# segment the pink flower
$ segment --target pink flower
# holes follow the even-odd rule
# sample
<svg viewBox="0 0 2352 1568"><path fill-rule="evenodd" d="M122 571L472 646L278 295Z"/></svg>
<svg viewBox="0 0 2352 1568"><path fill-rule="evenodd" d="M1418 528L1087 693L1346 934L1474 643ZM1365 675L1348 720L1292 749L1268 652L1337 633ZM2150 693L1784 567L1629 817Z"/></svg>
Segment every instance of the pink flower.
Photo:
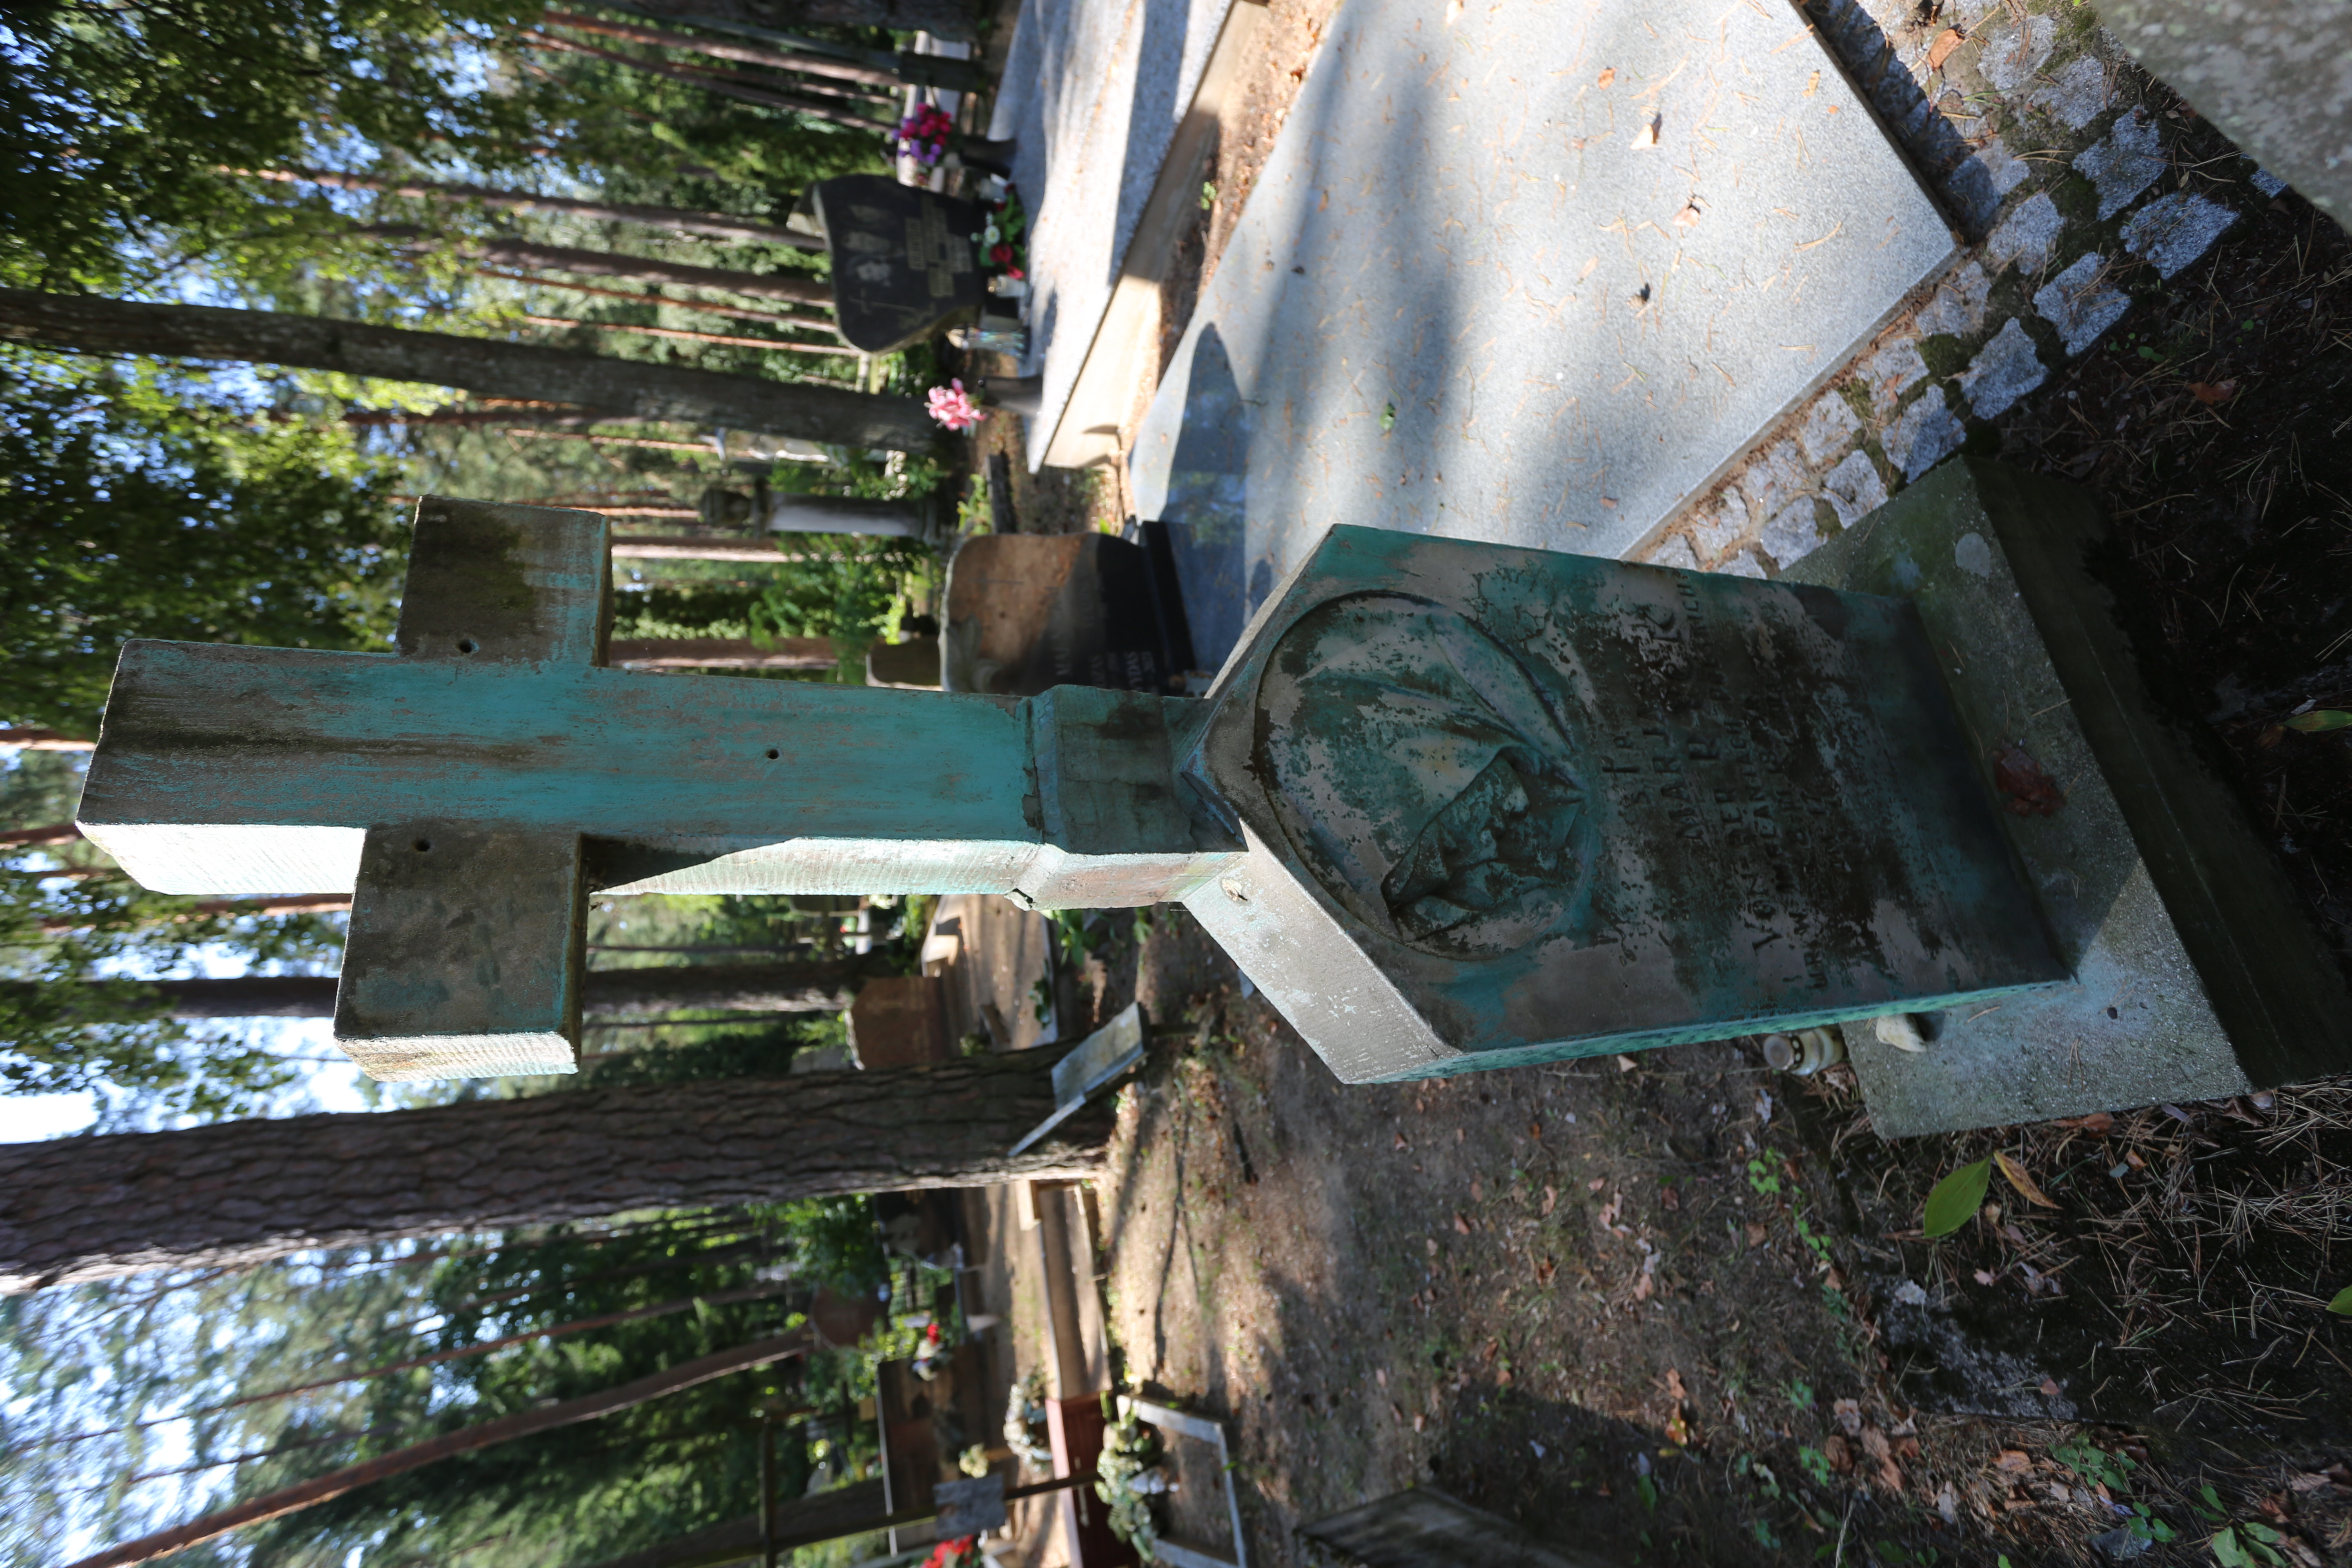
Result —
<svg viewBox="0 0 2352 1568"><path fill-rule="evenodd" d="M948 387L933 387L928 393L928 413L941 426L953 433L972 429L986 417L986 410L977 405L963 388L960 380L953 380Z"/></svg>

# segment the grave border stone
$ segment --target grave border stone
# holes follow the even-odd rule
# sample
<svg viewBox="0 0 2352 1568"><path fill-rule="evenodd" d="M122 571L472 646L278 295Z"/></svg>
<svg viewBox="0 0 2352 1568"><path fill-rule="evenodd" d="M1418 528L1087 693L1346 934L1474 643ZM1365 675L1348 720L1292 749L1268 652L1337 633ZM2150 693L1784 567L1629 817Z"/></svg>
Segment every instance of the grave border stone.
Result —
<svg viewBox="0 0 2352 1568"><path fill-rule="evenodd" d="M2352 994L2274 858L2185 723L2156 700L2095 563L2105 535L2098 504L2079 489L1985 459L1950 462L1797 564L1788 579L1909 596L1943 657L1941 666L1989 785L2011 803L2002 817L2074 975L2065 984L1985 1009L1938 1014L1923 1020L1924 1051L1864 1026L1844 1032L1874 1128L1885 1137L1946 1131L2238 1093L2352 1069Z"/></svg>

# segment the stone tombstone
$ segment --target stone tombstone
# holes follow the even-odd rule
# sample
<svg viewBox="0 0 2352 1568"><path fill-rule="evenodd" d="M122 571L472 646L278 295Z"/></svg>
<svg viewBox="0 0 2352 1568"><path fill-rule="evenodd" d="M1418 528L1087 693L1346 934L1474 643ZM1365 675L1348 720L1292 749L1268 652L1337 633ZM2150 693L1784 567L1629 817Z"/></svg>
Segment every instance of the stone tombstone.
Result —
<svg viewBox="0 0 2352 1568"><path fill-rule="evenodd" d="M839 332L847 342L869 354L892 352L979 311L987 297L975 239L984 220L977 204L907 185L879 175L849 175L820 183L810 193L826 235Z"/></svg>
<svg viewBox="0 0 2352 1568"><path fill-rule="evenodd" d="M1916 616L1902 600L1364 529L1335 528L1261 609L1187 733L1181 773L1225 812L1248 850L1186 903L1344 1080L1399 1079L2000 998L2065 974L1980 783Z"/></svg>
<svg viewBox="0 0 2352 1568"><path fill-rule="evenodd" d="M1360 529L1336 528L1266 602L1205 699L1063 683L1031 697L660 675L604 668L607 526L599 515L425 500L394 656L136 641L125 648L79 819L145 886L193 894L357 889L337 1010L337 1038L374 1075L414 1078L569 1069L576 1028L582 902L589 890L793 894L996 893L1042 910L1183 901L1344 1080L1411 1078L1898 1013L1985 1005L2066 978L1910 605L1899 599ZM1013 536L973 544L1045 545L1077 563L1117 541ZM1060 584L1024 611L1048 621Z"/></svg>
<svg viewBox="0 0 2352 1568"><path fill-rule="evenodd" d="M948 1027L943 982L934 975L880 976L864 983L848 1011L849 1044L859 1068L866 1069L950 1060L957 1054Z"/></svg>
<svg viewBox="0 0 2352 1568"><path fill-rule="evenodd" d="M1164 693L1190 665L1190 647L1181 632L1182 616L1145 546L1100 533L979 535L964 542L950 564L944 598L946 689L1034 696L1062 684Z"/></svg>

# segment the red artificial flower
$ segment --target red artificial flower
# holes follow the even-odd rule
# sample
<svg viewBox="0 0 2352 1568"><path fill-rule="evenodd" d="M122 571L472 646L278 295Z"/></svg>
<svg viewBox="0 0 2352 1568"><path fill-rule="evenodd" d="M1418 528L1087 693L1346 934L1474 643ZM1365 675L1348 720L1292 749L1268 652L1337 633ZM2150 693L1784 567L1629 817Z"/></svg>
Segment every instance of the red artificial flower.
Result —
<svg viewBox="0 0 2352 1568"><path fill-rule="evenodd" d="M990 249L990 258L1000 265L1010 265L1013 259L1013 250L1008 243L1000 243Z"/></svg>

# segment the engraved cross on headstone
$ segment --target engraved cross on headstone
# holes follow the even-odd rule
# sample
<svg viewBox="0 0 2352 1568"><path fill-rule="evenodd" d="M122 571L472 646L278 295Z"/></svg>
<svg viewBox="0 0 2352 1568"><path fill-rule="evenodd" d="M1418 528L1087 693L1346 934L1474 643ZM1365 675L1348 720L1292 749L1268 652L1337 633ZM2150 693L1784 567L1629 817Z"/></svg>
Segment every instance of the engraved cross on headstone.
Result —
<svg viewBox="0 0 2352 1568"><path fill-rule="evenodd" d="M609 541L599 515L429 500L421 506L394 655L137 642L125 648L79 816L87 833L149 888L219 895L356 888L335 1032L367 1071L389 1079L569 1070L577 1027L582 909L588 890L755 893L994 892L1049 910L1182 901L1343 1079L1409 1078L1967 1004L2063 977L1911 610L1903 601L1362 529L1336 528L1265 605L1206 699L1063 687L1027 700L602 668Z"/></svg>

